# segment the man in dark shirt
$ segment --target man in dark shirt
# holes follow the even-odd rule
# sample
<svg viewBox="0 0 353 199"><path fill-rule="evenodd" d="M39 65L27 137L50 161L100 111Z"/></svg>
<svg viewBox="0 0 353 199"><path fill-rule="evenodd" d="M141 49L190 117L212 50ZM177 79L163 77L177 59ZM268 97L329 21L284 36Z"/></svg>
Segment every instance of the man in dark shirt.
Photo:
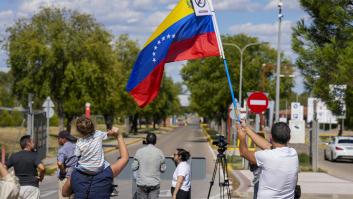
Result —
<svg viewBox="0 0 353 199"><path fill-rule="evenodd" d="M23 150L12 155L9 159L6 164L7 168L14 167L15 174L19 179L20 187L21 185L20 192L20 198L33 199L39 199L40 195L39 182L43 180L45 168L41 161L38 157L37 153L33 151L34 147L33 141L29 135L26 135L21 137L20 141L20 145ZM37 175L39 170L39 176Z"/></svg>

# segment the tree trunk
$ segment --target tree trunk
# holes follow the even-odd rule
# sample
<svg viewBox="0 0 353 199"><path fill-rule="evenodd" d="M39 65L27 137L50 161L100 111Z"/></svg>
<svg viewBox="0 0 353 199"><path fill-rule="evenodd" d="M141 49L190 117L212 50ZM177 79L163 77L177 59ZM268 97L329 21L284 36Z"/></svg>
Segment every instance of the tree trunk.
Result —
<svg viewBox="0 0 353 199"><path fill-rule="evenodd" d="M73 118L73 116L69 116L67 117L66 130L69 132L71 132L71 126Z"/></svg>
<svg viewBox="0 0 353 199"><path fill-rule="evenodd" d="M138 132L137 119L138 121L138 113L136 113L132 118L132 123L131 132L135 134L139 133Z"/></svg>
<svg viewBox="0 0 353 199"><path fill-rule="evenodd" d="M131 130L130 120L131 122L130 117L131 116L127 117L126 117L124 122L125 124L126 131L128 134Z"/></svg>
<svg viewBox="0 0 353 199"><path fill-rule="evenodd" d="M163 121L163 126L166 127L166 122L167 118L164 118Z"/></svg>
<svg viewBox="0 0 353 199"><path fill-rule="evenodd" d="M58 109L56 110L58 110L59 122L59 131L64 130L64 122L65 116L63 108L61 105L58 105Z"/></svg>
<svg viewBox="0 0 353 199"><path fill-rule="evenodd" d="M109 114L104 114L104 116L103 114L104 118L107 130L110 130L111 129L113 125L114 119L113 115Z"/></svg>

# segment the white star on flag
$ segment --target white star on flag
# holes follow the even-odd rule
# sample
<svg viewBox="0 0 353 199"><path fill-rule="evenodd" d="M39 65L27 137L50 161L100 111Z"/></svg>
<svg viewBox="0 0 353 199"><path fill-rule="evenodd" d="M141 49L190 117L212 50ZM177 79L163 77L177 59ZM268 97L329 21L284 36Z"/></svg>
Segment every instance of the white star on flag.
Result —
<svg viewBox="0 0 353 199"><path fill-rule="evenodd" d="M158 47L156 46L154 46L155 51Z"/></svg>
<svg viewBox="0 0 353 199"><path fill-rule="evenodd" d="M175 38L175 34L174 35L173 33L172 38Z"/></svg>
<svg viewBox="0 0 353 199"><path fill-rule="evenodd" d="M154 57L156 53L154 52L152 54Z"/></svg>
<svg viewBox="0 0 353 199"><path fill-rule="evenodd" d="M160 44L162 42L158 41L157 43Z"/></svg>
<svg viewBox="0 0 353 199"><path fill-rule="evenodd" d="M152 61L155 62L156 62L156 59L154 57Z"/></svg>
<svg viewBox="0 0 353 199"><path fill-rule="evenodd" d="M168 34L167 37L168 40L170 38L170 34Z"/></svg>
<svg viewBox="0 0 353 199"><path fill-rule="evenodd" d="M162 38L162 41L166 40L165 39L164 35Z"/></svg>

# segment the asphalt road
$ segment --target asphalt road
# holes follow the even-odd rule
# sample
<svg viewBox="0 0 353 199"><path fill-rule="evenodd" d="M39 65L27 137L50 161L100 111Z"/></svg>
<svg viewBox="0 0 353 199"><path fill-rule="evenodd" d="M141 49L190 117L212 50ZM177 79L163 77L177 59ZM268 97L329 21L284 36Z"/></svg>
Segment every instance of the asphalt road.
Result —
<svg viewBox="0 0 353 199"><path fill-rule="evenodd" d="M176 148L183 148L189 151L193 157L202 157L206 158L206 178L202 180L192 180L192 198L206 198L209 190L210 182L214 168L215 160L214 162L215 156L212 152L206 140L206 138L201 131L198 125L191 125L193 126L180 127L167 134L158 134L157 147L163 151L166 157L170 156L174 153ZM40 186L41 194L41 198L46 199L52 199L57 197L57 180L55 176L46 177L45 182ZM121 198L125 199L132 198L132 179L119 179L119 177L114 181L119 187L119 196L114 198ZM171 196L170 192L171 180L162 180L160 198L170 198ZM219 198L219 196L218 175L211 191L211 198ZM132 145L128 146L129 155L133 156L138 148L142 147L142 143L137 143ZM118 158L117 150L107 154L106 155L106 159L110 162L112 162Z"/></svg>
<svg viewBox="0 0 353 199"><path fill-rule="evenodd" d="M319 168L320 168L326 171L330 174L337 177L351 181L353 181L353 161L351 160L338 160L334 162L332 162L328 160L324 160L324 155L323 150L320 150L319 153L319 160L318 164Z"/></svg>

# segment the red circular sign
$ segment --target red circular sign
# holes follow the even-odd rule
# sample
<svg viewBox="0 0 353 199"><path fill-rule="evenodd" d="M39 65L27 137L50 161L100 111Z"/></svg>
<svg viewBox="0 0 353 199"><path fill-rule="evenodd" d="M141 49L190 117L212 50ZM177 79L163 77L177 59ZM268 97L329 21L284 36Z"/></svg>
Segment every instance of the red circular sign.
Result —
<svg viewBox="0 0 353 199"><path fill-rule="evenodd" d="M247 105L252 112L257 113L261 113L267 109L269 101L268 100L267 96L262 92L253 92L249 97L247 100Z"/></svg>

